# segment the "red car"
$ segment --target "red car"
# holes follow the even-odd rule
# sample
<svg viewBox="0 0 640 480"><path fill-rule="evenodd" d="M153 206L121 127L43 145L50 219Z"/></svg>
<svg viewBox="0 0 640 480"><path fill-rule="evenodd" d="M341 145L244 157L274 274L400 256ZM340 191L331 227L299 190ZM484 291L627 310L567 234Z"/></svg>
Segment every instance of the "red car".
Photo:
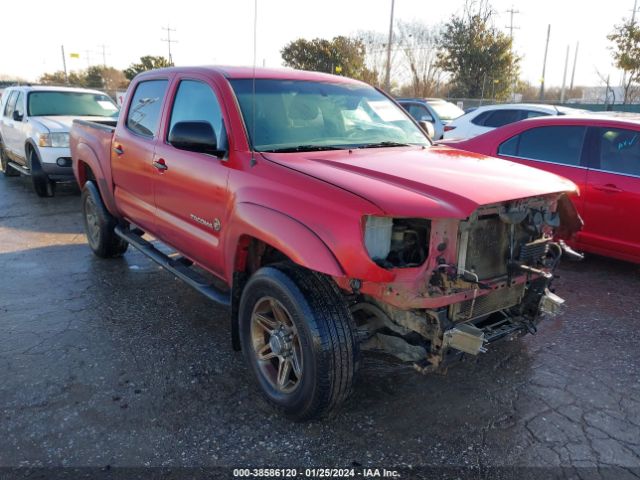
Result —
<svg viewBox="0 0 640 480"><path fill-rule="evenodd" d="M131 84L117 123L76 121L70 133L73 169L82 191L82 206L89 245L99 257L123 256L129 243L212 300L229 307L233 345L243 350L249 369L269 402L296 421L325 414L345 399L353 385L361 349L383 352L412 363L421 372L441 371L463 353L480 355L490 342L521 332L533 332L544 313L554 313L563 301L548 290L563 247L552 240L556 228L574 230L579 221L567 194L577 187L565 178L510 162L434 146L413 119L385 94L361 82L325 74L286 70L205 67L161 69L140 74Z"/></svg>
<svg viewBox="0 0 640 480"><path fill-rule="evenodd" d="M578 249L640 264L640 117L620 114L614 115L594 114L576 117L541 117L517 122L476 137L461 141L445 141L440 143L459 149L502 158L552 172L570 179L579 187L580 195L573 195L572 199L584 222L584 227L572 244Z"/></svg>

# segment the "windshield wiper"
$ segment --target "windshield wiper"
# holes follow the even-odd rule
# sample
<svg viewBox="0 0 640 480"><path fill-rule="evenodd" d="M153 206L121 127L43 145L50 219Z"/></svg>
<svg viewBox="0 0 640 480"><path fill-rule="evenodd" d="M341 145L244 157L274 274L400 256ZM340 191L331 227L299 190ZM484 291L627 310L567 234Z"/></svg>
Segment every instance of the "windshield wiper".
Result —
<svg viewBox="0 0 640 480"><path fill-rule="evenodd" d="M390 147L411 146L409 145L411 144L392 141L384 141L380 142L361 145L356 147L357 148L377 148Z"/></svg>
<svg viewBox="0 0 640 480"><path fill-rule="evenodd" d="M299 152L316 151L339 150L344 150L345 147L334 146L318 145L296 145L298 146L278 148L276 149L260 150L263 152L282 153Z"/></svg>

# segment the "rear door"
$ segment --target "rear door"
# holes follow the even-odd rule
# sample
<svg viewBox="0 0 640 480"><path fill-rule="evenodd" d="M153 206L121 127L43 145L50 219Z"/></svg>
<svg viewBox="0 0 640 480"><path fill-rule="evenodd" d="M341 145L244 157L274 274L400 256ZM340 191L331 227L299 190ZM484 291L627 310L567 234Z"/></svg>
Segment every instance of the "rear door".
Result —
<svg viewBox="0 0 640 480"><path fill-rule="evenodd" d="M585 224L584 239L596 252L640 262L640 130L602 127L589 128L593 147L589 149L591 153L584 198L585 202L584 216Z"/></svg>
<svg viewBox="0 0 640 480"><path fill-rule="evenodd" d="M174 86L173 102L168 113L163 135L156 148L156 162L164 167L154 172L158 228L163 241L170 245L213 273L223 276L222 248L220 243L221 233L225 227L228 196L227 183L229 172L226 161L213 155L179 149L168 143L169 134L175 123L189 121L204 121L210 123L215 132L219 149L229 151L227 147L227 128L219 93L213 83L205 77L191 76L178 79Z"/></svg>
<svg viewBox="0 0 640 480"><path fill-rule="evenodd" d="M15 156L19 154L17 150L16 131L13 118L13 115L18 97L20 92L15 90L10 93L2 115L2 138L6 150Z"/></svg>
<svg viewBox="0 0 640 480"><path fill-rule="evenodd" d="M156 228L155 216L156 212L153 185L157 170L153 167L154 152L157 141L164 100L169 82L167 78L159 78L140 81L135 87L123 121L116 130L112 143L111 162L117 203L122 215L145 230L155 234Z"/></svg>

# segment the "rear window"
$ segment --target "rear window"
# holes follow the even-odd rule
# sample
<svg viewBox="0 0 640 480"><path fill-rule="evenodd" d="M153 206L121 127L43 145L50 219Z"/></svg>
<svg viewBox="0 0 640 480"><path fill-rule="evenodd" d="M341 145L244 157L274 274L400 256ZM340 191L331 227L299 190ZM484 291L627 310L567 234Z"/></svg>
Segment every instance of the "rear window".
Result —
<svg viewBox="0 0 640 480"><path fill-rule="evenodd" d="M132 131L140 135L151 137L156 136L161 114L163 102L168 83L168 80L150 80L141 82L137 86L130 104L126 121L126 126Z"/></svg>

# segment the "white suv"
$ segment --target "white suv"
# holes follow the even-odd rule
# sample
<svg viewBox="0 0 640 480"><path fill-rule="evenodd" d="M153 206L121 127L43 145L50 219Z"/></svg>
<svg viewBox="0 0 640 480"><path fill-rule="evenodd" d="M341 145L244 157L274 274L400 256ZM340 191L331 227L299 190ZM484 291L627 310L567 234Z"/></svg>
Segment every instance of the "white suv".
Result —
<svg viewBox="0 0 640 480"><path fill-rule="evenodd" d="M0 162L5 176L13 176L23 174L31 176L36 193L42 197L54 195L56 181L73 179L69 146L69 133L72 121L77 118L96 120L115 125L118 109L115 103L104 93L99 91L75 88L34 86L18 86L5 89L0 100Z"/></svg>
<svg viewBox="0 0 640 480"><path fill-rule="evenodd" d="M560 106L541 104L498 104L479 107L457 118L444 127L444 139L466 139L474 137L505 125L529 118L541 116L573 114L581 112L581 110Z"/></svg>

